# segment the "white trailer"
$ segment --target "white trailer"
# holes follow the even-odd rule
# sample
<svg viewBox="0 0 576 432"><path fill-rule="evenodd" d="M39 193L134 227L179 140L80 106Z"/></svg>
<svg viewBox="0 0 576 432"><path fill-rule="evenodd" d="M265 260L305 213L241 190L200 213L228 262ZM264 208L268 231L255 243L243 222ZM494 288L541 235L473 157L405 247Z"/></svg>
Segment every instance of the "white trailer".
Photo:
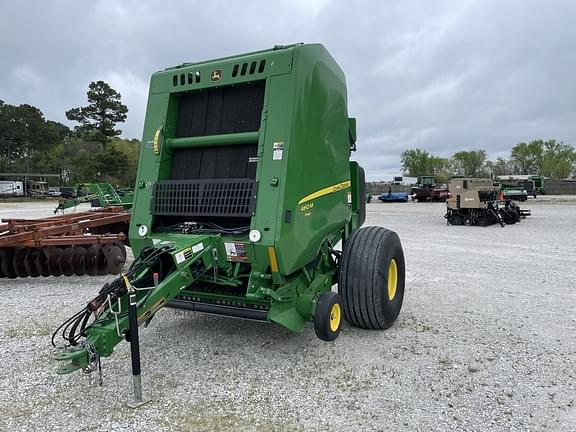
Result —
<svg viewBox="0 0 576 432"><path fill-rule="evenodd" d="M22 181L0 181L0 196L24 196L24 187Z"/></svg>

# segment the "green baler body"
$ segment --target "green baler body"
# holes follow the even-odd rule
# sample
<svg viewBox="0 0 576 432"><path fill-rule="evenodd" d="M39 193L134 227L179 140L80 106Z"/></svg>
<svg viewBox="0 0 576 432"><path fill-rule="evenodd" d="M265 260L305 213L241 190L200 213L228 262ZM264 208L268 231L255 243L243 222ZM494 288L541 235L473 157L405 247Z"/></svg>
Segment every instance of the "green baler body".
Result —
<svg viewBox="0 0 576 432"><path fill-rule="evenodd" d="M352 219L352 210L348 203L349 187L343 186L339 191L305 202L300 201L312 193L350 181L350 157L349 123L347 115L345 78L341 70L322 45L295 45L287 48L258 52L241 56L188 65L159 72L152 77L143 138L144 147L141 152L130 239L136 253L158 236L152 231L144 238L137 233L140 225L152 226L150 207L152 189L150 185L160 180L169 179L174 148L214 145L214 135L198 136L186 143L186 138L176 138L179 98L183 93L203 91L217 87L234 86L261 80L265 81L264 105L258 130L236 134L228 134L226 143L237 144L257 141L258 147L256 208L249 227L261 231L262 237L258 243L249 243L247 250L252 267L264 272L269 263L268 246L275 246L280 274L289 275L315 258L324 239L337 232ZM256 68L265 60L264 71L250 74L250 65L256 61ZM159 154L153 152L154 137L157 130L161 131L158 144ZM215 82L210 79L213 71L221 71L221 78ZM248 66L245 76L239 75L245 62ZM231 77L236 64L240 70L236 77ZM274 144L284 147L274 154ZM188 75L195 78L188 85ZM201 76L200 83L196 83L195 76Z"/></svg>
<svg viewBox="0 0 576 432"><path fill-rule="evenodd" d="M129 236L135 257L150 249L170 247L171 260L169 274L160 274L159 285L137 292L139 322L145 322L163 305L234 316L272 321L299 332L313 317L318 296L330 289L337 279L337 259L332 247L362 225L364 216L364 170L349 158L357 137L355 120L348 117L345 76L324 46L299 44L199 63L189 63L155 73L151 80ZM109 356L128 326L126 315L107 313L86 331L88 344L101 355ZM241 235L179 229L184 224L216 223L225 227L249 226L250 234L258 231L256 238L249 238L247 228ZM59 355L58 360L72 360L72 366L61 370L67 372L87 364L85 350L72 350ZM253 185L249 196L235 188L238 184ZM118 307L123 312L128 305L125 296L119 299ZM202 187L216 187L203 199Z"/></svg>

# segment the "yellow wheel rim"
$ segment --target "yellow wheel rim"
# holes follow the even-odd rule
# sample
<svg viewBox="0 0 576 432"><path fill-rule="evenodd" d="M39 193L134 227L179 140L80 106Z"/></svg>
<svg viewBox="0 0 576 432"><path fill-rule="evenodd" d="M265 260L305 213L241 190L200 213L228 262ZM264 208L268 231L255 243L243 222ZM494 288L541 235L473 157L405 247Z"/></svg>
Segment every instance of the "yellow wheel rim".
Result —
<svg viewBox="0 0 576 432"><path fill-rule="evenodd" d="M398 279L398 269L397 264L395 259L391 259L389 266L388 273L387 282L388 294L388 298L391 302L395 298L397 289Z"/></svg>
<svg viewBox="0 0 576 432"><path fill-rule="evenodd" d="M341 309L340 304L336 303L332 306L330 313L330 328L332 332L336 332L338 329L340 325L341 319Z"/></svg>

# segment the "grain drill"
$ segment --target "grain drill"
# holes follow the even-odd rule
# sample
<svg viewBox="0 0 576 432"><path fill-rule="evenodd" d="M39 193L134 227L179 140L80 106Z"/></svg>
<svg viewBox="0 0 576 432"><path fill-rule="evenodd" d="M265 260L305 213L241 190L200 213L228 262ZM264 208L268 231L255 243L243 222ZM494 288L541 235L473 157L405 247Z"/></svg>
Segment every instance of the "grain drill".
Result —
<svg viewBox="0 0 576 432"><path fill-rule="evenodd" d="M475 225L486 226L498 223L502 226L506 224L513 224L530 215L530 210L523 210L510 199L499 200L500 196L500 186L487 178L456 178L449 181L449 188L450 196L447 200L447 211L445 217L449 225Z"/></svg>

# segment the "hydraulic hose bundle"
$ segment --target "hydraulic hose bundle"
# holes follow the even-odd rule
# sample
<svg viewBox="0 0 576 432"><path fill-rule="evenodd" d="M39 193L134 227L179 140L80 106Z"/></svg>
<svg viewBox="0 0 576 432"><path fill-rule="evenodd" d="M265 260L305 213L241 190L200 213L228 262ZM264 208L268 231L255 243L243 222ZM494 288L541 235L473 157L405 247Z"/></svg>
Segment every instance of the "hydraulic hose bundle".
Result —
<svg viewBox="0 0 576 432"><path fill-rule="evenodd" d="M131 283L135 286L145 286L153 283L153 273L157 273L160 275L166 274L167 270L161 258L166 253L172 249L171 245L156 249L152 248L144 250L140 256L134 261L126 273L103 286L97 296L88 303L85 308L79 311L68 319L58 327L52 336L52 345L56 347L55 339L58 333L61 333L61 337L66 341L66 345L71 346L76 346L82 337L86 336L86 330L92 325L98 321L102 314L106 309L106 303L111 304L124 296L128 291L126 282ZM92 314L96 317L91 324L87 324Z"/></svg>

